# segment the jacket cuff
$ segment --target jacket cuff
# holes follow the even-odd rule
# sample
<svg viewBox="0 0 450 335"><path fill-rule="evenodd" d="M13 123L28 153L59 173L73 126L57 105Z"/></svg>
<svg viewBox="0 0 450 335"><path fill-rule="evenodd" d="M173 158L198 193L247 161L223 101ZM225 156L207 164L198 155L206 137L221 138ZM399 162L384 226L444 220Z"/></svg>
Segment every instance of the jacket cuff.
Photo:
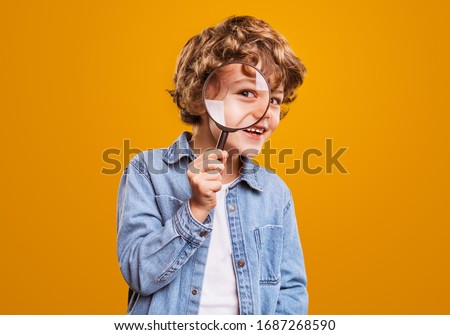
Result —
<svg viewBox="0 0 450 335"><path fill-rule="evenodd" d="M182 238L194 246L198 247L202 244L212 231L212 222L209 213L203 224L196 220L192 214L189 205L189 201L186 201L176 213L173 219L174 225L176 230Z"/></svg>

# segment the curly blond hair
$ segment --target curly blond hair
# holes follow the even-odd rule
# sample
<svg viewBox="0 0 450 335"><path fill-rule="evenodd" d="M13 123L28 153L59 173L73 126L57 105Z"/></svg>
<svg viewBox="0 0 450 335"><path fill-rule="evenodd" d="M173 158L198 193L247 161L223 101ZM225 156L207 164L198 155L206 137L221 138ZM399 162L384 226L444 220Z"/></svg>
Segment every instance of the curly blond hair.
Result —
<svg viewBox="0 0 450 335"><path fill-rule="evenodd" d="M261 70L268 80L272 90L282 85L284 92L280 117L283 118L288 112L288 104L296 99L296 90L303 82L306 70L300 59L296 56L285 38L264 21L250 16L233 16L214 27L207 28L197 35L192 37L185 45L177 59L176 72L174 76L175 89L168 91L179 108L182 121L188 124L198 124L205 112L202 102L202 87L209 74L216 68L225 63L236 61L243 61L255 65L261 62Z"/></svg>

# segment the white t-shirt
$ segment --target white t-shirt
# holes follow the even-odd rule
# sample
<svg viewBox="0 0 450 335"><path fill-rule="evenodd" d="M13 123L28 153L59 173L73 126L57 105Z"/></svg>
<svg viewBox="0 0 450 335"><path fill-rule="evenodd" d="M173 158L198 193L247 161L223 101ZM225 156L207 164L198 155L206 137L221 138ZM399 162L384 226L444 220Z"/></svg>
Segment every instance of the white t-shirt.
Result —
<svg viewBox="0 0 450 335"><path fill-rule="evenodd" d="M216 205L214 213L213 226L205 270L203 285L200 302L199 314L218 315L216 314L231 315L235 315L239 314L239 307L236 278L232 256L232 250L229 227L225 208L226 192L231 183L221 185L222 189L216 193Z"/></svg>

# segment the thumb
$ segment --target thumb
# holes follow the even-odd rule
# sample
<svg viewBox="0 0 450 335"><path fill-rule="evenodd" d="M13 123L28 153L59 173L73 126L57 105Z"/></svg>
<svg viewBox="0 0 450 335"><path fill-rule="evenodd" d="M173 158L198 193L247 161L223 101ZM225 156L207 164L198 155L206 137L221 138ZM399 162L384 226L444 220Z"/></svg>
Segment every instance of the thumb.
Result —
<svg viewBox="0 0 450 335"><path fill-rule="evenodd" d="M225 150L221 150L222 158L222 163L225 164L227 159L229 155L227 151Z"/></svg>

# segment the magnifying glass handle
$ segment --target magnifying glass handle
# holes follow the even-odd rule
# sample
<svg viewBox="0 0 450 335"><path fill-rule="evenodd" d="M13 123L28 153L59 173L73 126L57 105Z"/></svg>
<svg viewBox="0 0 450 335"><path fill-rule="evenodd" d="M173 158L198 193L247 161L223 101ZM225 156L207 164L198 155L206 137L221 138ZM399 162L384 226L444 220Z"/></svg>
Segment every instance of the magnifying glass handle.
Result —
<svg viewBox="0 0 450 335"><path fill-rule="evenodd" d="M223 150L228 136L228 132L224 131L222 131L219 139L217 143L216 148L217 149Z"/></svg>

